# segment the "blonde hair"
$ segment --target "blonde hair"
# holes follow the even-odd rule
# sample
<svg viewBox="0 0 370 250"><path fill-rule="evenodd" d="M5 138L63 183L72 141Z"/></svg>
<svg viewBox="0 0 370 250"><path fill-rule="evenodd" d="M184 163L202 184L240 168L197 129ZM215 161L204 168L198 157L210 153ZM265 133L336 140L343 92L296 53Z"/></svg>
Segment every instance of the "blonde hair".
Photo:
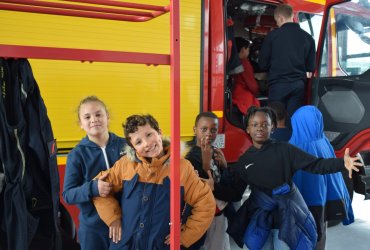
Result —
<svg viewBox="0 0 370 250"><path fill-rule="evenodd" d="M79 106L78 104L77 111L78 121L80 121L80 110L81 106L87 103L93 102L97 102L102 105L102 106L107 114L108 118L109 117L109 113L107 108L104 102L101 100L96 96L88 96L86 97L80 101Z"/></svg>
<svg viewBox="0 0 370 250"><path fill-rule="evenodd" d="M274 16L276 17L280 15L287 19L293 17L293 9L290 5L286 4L281 4L277 6L274 11Z"/></svg>

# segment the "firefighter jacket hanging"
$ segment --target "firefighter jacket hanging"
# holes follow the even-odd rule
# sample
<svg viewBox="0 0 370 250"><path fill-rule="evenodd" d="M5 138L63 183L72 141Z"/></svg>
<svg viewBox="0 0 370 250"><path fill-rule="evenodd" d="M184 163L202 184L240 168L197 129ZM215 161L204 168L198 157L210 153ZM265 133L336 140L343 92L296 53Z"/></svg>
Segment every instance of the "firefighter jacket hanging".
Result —
<svg viewBox="0 0 370 250"><path fill-rule="evenodd" d="M29 62L25 59L12 60L0 58L0 83L1 87L0 104L0 162L1 166L0 185L0 249L22 250L31 249L61 249L58 221L59 195L59 179L56 158L56 146L47 112L37 84L33 76Z"/></svg>

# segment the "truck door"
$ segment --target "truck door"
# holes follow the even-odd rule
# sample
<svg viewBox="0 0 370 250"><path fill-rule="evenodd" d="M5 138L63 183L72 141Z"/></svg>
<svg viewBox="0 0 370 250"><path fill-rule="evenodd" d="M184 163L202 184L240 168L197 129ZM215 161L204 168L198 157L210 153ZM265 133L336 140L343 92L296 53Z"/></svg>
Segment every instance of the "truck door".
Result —
<svg viewBox="0 0 370 250"><path fill-rule="evenodd" d="M349 147L352 153L368 149L370 148L370 40L370 4L368 0L355 0L341 3L334 5L329 5L332 1L328 0L328 7L324 14L324 18L318 48L317 68L315 76L312 81L311 90L312 91L311 100L313 104L318 106L323 115L326 133L332 144L338 156L343 155L345 148Z"/></svg>

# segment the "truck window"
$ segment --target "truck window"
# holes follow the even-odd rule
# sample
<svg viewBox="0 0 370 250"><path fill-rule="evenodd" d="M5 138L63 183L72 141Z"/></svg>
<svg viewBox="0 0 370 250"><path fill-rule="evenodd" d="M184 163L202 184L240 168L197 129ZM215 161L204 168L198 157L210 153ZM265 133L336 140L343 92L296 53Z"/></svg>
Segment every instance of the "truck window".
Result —
<svg viewBox="0 0 370 250"><path fill-rule="evenodd" d="M330 9L330 17L326 29L326 35L324 43L324 49L321 64L321 70L320 75L321 77L344 76L361 75L370 69L370 5L363 1L353 1L336 5Z"/></svg>
<svg viewBox="0 0 370 250"><path fill-rule="evenodd" d="M340 18L344 18L350 24L343 26L345 27L337 32L338 56L338 62L341 68L346 75L358 75L362 74L367 71L370 67L370 29L363 29L362 22L370 22L370 18L366 19L366 18L350 16L351 15L339 15Z"/></svg>
<svg viewBox="0 0 370 250"><path fill-rule="evenodd" d="M323 17L321 14L313 14L300 12L299 14L298 12L298 20L301 28L307 32L307 33L311 34L315 41L315 47L317 50L318 45L318 42L320 34L321 25Z"/></svg>

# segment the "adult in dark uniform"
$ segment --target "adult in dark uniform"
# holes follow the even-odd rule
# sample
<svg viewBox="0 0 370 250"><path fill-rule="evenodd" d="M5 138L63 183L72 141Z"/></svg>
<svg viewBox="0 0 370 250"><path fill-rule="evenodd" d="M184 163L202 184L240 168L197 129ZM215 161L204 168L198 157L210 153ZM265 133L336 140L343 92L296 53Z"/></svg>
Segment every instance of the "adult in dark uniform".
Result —
<svg viewBox="0 0 370 250"><path fill-rule="evenodd" d="M311 77L315 66L315 42L311 35L301 29L298 23L293 22L293 10L291 6L286 4L281 4L274 10L274 18L279 28L274 30L268 34L264 40L259 56L259 68L268 72L269 96L269 102L278 101L283 103L290 117L299 107L303 105L304 95L304 86L306 79Z"/></svg>

